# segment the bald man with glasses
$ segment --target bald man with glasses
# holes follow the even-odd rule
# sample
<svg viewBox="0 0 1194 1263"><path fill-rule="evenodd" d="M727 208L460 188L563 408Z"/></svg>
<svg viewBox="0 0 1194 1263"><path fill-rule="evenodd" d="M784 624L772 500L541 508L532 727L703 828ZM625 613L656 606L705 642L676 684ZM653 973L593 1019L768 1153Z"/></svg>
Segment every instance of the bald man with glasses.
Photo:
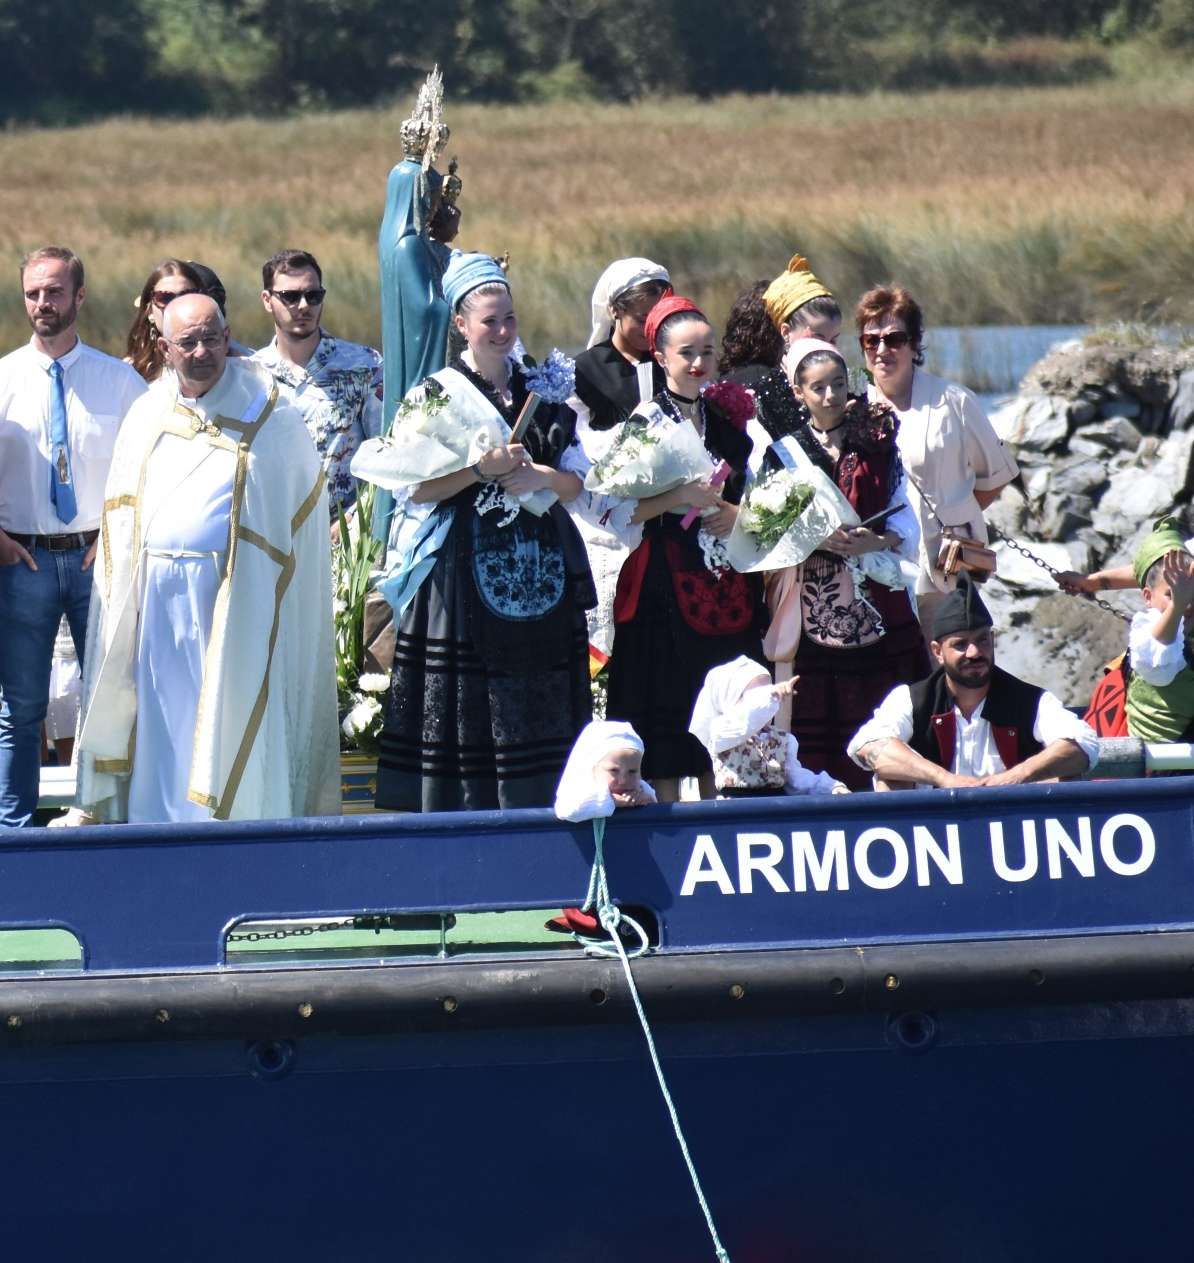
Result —
<svg viewBox="0 0 1194 1263"><path fill-rule="evenodd" d="M228 331L216 301L194 293L176 298L165 310L160 347L172 372L131 406L120 432L105 491L84 665L83 719L78 744L78 800L62 823L198 821L334 814L339 810L338 739L325 478L300 412L283 399L270 373L249 359L228 359Z"/></svg>
<svg viewBox="0 0 1194 1263"><path fill-rule="evenodd" d="M266 366L304 416L309 433L318 450L327 476L331 512L355 502L357 487L349 468L353 455L365 439L380 435L382 408L382 358L375 349L329 336L321 322L326 294L320 266L314 256L305 251L288 249L278 252L263 264L262 302L275 324L275 338L252 358Z"/></svg>

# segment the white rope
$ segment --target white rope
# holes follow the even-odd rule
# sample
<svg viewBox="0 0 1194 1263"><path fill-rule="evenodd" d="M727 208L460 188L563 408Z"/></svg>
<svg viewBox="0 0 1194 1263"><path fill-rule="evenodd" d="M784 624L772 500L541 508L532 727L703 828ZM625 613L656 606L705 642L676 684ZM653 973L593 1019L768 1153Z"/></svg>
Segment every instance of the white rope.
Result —
<svg viewBox="0 0 1194 1263"><path fill-rule="evenodd" d="M644 954L649 948L648 936L642 926L633 918L621 912L610 898L603 851L605 818L592 820L595 843L595 856L588 889L582 911L595 908L599 921L612 940L613 949L603 940L584 939L585 949L590 955L620 959L665 1104L700 1207L705 1219L719 1263L730 1263L730 1256L721 1242L682 1129L676 1108L668 1088L651 1029L632 974L630 959ZM629 925L639 937L639 945L628 955L618 928L621 923Z"/></svg>

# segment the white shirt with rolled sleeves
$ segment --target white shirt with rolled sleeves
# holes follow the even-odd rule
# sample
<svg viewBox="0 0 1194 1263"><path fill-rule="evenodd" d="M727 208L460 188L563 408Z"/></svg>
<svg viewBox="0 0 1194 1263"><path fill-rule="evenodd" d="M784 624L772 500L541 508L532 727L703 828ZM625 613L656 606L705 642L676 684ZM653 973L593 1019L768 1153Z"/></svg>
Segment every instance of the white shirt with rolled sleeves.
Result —
<svg viewBox="0 0 1194 1263"><path fill-rule="evenodd" d="M968 720L955 706L956 733L955 754L951 771L956 774L983 777L1005 771L1006 767L998 752L991 726L983 716L984 703L980 703ZM913 734L913 707L909 686L901 685L890 692L871 717L855 734L847 746L847 754L861 767L869 767L858 753L872 741L894 738L907 743ZM1044 747L1059 739L1069 739L1078 744L1086 755L1091 769L1098 762L1099 742L1093 730L1082 720L1069 711L1055 695L1045 690L1039 700L1032 736Z"/></svg>
<svg viewBox="0 0 1194 1263"><path fill-rule="evenodd" d="M117 433L127 409L147 388L141 377L128 365L79 341L58 362L62 365L72 479L76 497L77 515L67 524L59 519L50 498L52 359L30 343L0 358L0 527L7 532L28 535L57 535L94 530L99 526L104 502L104 490Z"/></svg>
<svg viewBox="0 0 1194 1263"><path fill-rule="evenodd" d="M989 537L974 492L995 490L1011 481L1020 472L1015 461L994 430L976 397L969 390L917 368L914 373L910 408L895 411L900 423L897 441L904 464L932 502L937 516L933 515L915 486L910 488L912 500L919 514L922 543L916 593L923 594L945 589L946 583L935 565L942 528L937 519L985 542ZM880 398L874 385L868 389L871 399Z"/></svg>

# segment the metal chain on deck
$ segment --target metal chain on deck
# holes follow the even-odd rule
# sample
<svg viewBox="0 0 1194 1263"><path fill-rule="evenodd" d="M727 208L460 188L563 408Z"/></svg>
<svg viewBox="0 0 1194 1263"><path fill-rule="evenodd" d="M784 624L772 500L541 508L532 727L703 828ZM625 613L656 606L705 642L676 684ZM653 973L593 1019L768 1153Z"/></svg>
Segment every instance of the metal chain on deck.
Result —
<svg viewBox="0 0 1194 1263"><path fill-rule="evenodd" d="M260 931L250 931L238 934L230 933L225 940L229 943L247 942L254 943L312 936L320 933L342 930L371 930L378 935L384 929L404 929L402 916L362 915L338 920Z"/></svg>
<svg viewBox="0 0 1194 1263"><path fill-rule="evenodd" d="M1034 553L1020 542L1010 537L992 523L987 522L987 528L991 535L1005 543L1009 547L1048 573L1056 580L1064 573ZM1092 602L1106 612L1128 623L1132 621L1131 616L1113 606L1102 598L1090 593L1067 593L1059 585L1059 590L1067 595L1077 596Z"/></svg>

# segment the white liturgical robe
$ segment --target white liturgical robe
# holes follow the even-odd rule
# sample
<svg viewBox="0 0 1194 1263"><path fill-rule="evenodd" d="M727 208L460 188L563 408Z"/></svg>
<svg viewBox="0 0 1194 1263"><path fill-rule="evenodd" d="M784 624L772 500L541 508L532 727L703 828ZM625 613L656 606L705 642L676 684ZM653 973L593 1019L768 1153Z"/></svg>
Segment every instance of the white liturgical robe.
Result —
<svg viewBox="0 0 1194 1263"><path fill-rule="evenodd" d="M197 401L182 400L173 389L151 390L130 409L120 433L107 486L89 624L79 756L79 807L98 819L138 821L267 818L336 813L339 808L338 735L332 632L326 489L317 454L298 410L281 402L269 374L247 361L229 359L217 384Z"/></svg>

